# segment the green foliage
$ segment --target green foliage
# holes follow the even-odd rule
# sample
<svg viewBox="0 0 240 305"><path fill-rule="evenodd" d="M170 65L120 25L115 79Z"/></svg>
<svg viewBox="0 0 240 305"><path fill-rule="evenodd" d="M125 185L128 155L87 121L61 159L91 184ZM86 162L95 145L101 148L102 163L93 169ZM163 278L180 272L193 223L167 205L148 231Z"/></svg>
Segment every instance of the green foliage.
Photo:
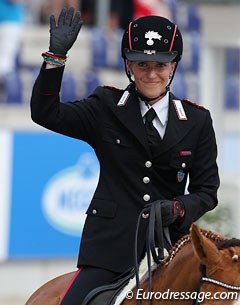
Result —
<svg viewBox="0 0 240 305"><path fill-rule="evenodd" d="M231 214L231 210L229 206L225 205L219 205L218 207L202 216L197 222L196 222L199 227L206 230L210 230L223 235L226 237L232 237L231 224L232 226L233 219L232 221L233 218Z"/></svg>

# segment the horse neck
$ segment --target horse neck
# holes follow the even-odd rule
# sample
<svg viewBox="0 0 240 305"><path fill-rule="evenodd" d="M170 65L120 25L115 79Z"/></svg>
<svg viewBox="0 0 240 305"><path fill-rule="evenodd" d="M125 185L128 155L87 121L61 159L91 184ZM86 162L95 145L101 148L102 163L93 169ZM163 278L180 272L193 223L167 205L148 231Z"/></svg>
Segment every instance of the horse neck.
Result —
<svg viewBox="0 0 240 305"><path fill-rule="evenodd" d="M198 286L200 278L199 262L194 254L193 249L191 243L188 243L182 247L173 257L166 261L166 262L163 266L159 266L155 271L153 275L153 291L167 291L171 286L171 291L187 291L191 292L196 290Z"/></svg>

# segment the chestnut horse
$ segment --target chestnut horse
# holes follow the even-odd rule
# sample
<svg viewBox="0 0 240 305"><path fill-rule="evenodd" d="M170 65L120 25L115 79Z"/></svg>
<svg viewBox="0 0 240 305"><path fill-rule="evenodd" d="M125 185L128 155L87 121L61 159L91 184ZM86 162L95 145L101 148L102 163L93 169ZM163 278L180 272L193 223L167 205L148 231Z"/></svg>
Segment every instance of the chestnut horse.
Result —
<svg viewBox="0 0 240 305"><path fill-rule="evenodd" d="M151 292L148 292L148 280L145 280L138 291L133 290L133 298L122 301L122 305L136 305L136 297L141 300L141 305L148 305L151 298L151 305L160 304L172 305L177 304L185 305L192 304L216 305L227 304L237 304L236 301L240 287L240 241L236 239L225 239L224 237L213 232L199 229L196 224L193 224L190 235L186 235L177 242L171 250L163 263L158 266L152 273L152 287ZM39 288L28 300L25 305L58 305L62 295L71 281L75 272L70 272L51 280ZM229 296L229 292L236 293ZM202 266L202 272L201 274L200 265Z"/></svg>

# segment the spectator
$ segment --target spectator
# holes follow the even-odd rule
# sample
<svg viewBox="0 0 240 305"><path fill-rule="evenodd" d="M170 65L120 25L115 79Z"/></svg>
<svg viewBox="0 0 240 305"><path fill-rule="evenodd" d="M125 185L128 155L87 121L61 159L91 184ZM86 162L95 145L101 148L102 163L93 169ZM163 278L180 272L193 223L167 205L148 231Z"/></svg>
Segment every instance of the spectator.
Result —
<svg viewBox="0 0 240 305"><path fill-rule="evenodd" d="M40 14L39 12L40 23L43 24L47 23L51 14L58 16L60 12L63 7L73 7L76 11L80 10L80 5L82 1L80 0L49 0L51 1L46 0L42 2L40 6Z"/></svg>
<svg viewBox="0 0 240 305"><path fill-rule="evenodd" d="M67 7L72 7L77 11L79 11L80 7L80 0L52 0L50 1L51 5L51 8L54 15L58 16L60 12L64 6Z"/></svg>
<svg viewBox="0 0 240 305"><path fill-rule="evenodd" d="M22 39L23 28L24 16L24 3L20 0L0 0L0 39L1 43L0 54L1 61L0 70L0 94L2 95L5 89L5 80L8 75L15 71L16 67L16 60L20 50Z"/></svg>
<svg viewBox="0 0 240 305"><path fill-rule="evenodd" d="M94 0L81 0L80 7L82 17L85 25L88 25L93 26L95 22L96 17L95 19L96 1Z"/></svg>
<svg viewBox="0 0 240 305"><path fill-rule="evenodd" d="M135 0L134 3L134 19L137 18L148 15L160 15L166 18L171 19L172 19L172 17L171 12L167 3L166 4L166 0Z"/></svg>
<svg viewBox="0 0 240 305"><path fill-rule="evenodd" d="M135 0L111 0L110 5L110 10L109 25L109 29L116 30L119 28L123 29L127 29L126 28L133 17L134 1Z"/></svg>

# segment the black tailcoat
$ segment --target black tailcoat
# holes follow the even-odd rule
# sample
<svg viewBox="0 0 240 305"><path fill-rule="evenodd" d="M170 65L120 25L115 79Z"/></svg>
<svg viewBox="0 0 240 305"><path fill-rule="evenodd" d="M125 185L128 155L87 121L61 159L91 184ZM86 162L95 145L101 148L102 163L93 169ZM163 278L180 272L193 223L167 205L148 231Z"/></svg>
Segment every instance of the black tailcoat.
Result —
<svg viewBox="0 0 240 305"><path fill-rule="evenodd" d="M151 155L148 145L138 99L132 93L124 106L117 105L124 91L105 87L98 87L91 96L83 100L74 102L64 103L59 103L59 97L63 68L46 70L42 69L34 85L31 102L31 113L33 121L49 129L62 134L85 141L93 147L100 164L100 178L95 192L86 213L87 217L82 236L79 256L78 265L89 265L101 267L114 271L121 272L133 265L133 253L134 237L138 215L145 204L158 199L170 199L177 198L185 205L186 213L183 221L175 223L169 227L171 237L174 242L189 232L190 225L206 212L214 208L217 203L217 190L219 186L219 179L216 161L217 151L214 132L209 111L187 101L183 100L182 104L188 120L180 120L171 100L177 99L170 93L168 121L164 138L156 149L155 154ZM139 243L140 252L144 249L145 236L144 229L148 219L143 218L141 236ZM188 175L189 177L188 193L184 194Z"/></svg>

